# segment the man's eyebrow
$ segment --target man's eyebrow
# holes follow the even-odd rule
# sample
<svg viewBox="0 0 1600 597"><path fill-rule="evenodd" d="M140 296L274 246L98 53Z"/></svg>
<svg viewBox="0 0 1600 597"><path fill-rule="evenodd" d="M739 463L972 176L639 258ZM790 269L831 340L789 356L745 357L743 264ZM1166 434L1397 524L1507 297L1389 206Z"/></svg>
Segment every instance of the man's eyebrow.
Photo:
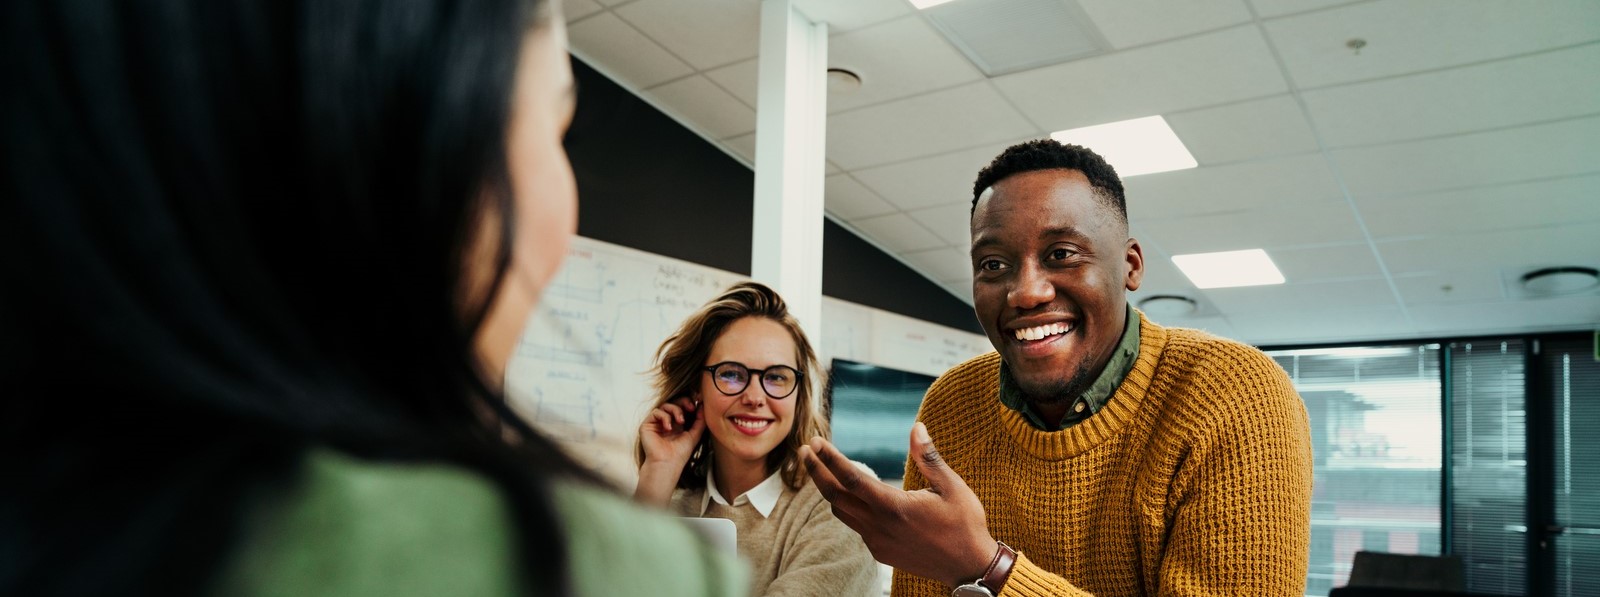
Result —
<svg viewBox="0 0 1600 597"><path fill-rule="evenodd" d="M984 233L980 233L973 241L971 247L971 253L975 254L980 250L987 248L991 246L1001 244L1001 240L994 235Z"/></svg>
<svg viewBox="0 0 1600 597"><path fill-rule="evenodd" d="M1040 233L1038 238L1045 239L1067 236L1065 237L1073 237L1082 238L1087 236L1073 226L1061 226L1044 229Z"/></svg>

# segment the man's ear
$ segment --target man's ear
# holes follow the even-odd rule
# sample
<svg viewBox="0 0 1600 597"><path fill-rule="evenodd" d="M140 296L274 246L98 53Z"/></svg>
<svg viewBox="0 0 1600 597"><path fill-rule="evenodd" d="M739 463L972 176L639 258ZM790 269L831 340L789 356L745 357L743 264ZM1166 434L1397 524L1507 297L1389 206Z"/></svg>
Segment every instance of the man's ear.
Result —
<svg viewBox="0 0 1600 597"><path fill-rule="evenodd" d="M1128 238L1125 257L1128 267L1128 271L1124 287L1129 291L1135 291L1140 287L1144 270L1142 249L1136 239Z"/></svg>

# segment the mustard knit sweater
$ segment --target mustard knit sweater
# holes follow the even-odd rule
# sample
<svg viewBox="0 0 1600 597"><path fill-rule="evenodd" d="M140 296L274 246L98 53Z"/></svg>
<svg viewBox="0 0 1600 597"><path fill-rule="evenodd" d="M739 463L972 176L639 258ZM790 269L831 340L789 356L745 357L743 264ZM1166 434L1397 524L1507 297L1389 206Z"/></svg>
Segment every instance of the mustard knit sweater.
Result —
<svg viewBox="0 0 1600 597"><path fill-rule="evenodd" d="M1312 472L1309 426L1304 406L1283 370L1257 349L1192 330L1163 328L1141 318L1140 345L1136 363L1107 406L1084 422L1058 432L1041 432L998 401L998 354L990 353L961 364L940 377L929 391L919 413L941 455L976 493L985 507L989 532L1021 553L1002 596L1240 595L1303 596L1308 557ZM948 586L896 570L894 596L948 596ZM909 491L926 487L926 479L909 462L904 484Z"/></svg>

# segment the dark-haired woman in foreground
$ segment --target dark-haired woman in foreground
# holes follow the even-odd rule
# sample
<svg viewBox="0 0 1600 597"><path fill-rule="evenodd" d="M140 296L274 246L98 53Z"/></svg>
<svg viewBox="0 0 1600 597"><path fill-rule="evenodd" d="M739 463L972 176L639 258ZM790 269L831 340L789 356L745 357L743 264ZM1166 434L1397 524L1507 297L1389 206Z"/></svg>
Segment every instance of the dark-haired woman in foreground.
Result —
<svg viewBox="0 0 1600 597"><path fill-rule="evenodd" d="M505 363L528 313L562 257L576 219L574 182L560 142L574 105L562 21L553 4L528 0L173 1L17 0L0 7L4 158L0 165L0 406L0 595L224 594L229 595L717 595L743 592L743 576L672 520L644 512L602 489L506 407L500 389Z"/></svg>

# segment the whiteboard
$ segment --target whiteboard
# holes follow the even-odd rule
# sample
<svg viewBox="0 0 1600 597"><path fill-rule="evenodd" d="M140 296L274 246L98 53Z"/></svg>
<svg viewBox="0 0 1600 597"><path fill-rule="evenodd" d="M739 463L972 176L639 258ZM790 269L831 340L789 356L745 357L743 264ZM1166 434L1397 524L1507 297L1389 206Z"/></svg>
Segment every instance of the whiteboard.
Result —
<svg viewBox="0 0 1600 597"><path fill-rule="evenodd" d="M632 452L637 430L651 402L650 373L655 349L697 308L746 276L579 236L532 315L507 367L506 389L513 408L580 461L623 488L632 488L637 478ZM836 357L937 376L952 366L992 348L983 336L824 296L821 308L821 339L812 338L824 368ZM823 378L814 380L820 390Z"/></svg>

